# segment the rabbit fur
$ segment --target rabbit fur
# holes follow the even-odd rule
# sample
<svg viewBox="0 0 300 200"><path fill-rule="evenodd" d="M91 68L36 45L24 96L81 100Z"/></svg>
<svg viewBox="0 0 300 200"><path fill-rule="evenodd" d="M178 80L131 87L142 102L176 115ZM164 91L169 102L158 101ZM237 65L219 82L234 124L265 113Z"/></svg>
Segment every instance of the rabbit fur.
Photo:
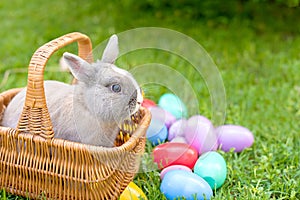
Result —
<svg viewBox="0 0 300 200"><path fill-rule="evenodd" d="M114 63L118 56L118 39L116 35L112 35L105 49L101 60L91 64L77 56L66 52L63 57L73 75L79 82L75 85L71 85L56 81L45 81L44 86L47 104L54 131L54 137L81 143L92 145L108 147L113 147L119 128L120 124L138 110L143 100L140 87L133 77L129 72L115 66ZM2 125L8 127L16 128L23 107L26 94L26 88L14 97L6 109L3 116Z"/></svg>

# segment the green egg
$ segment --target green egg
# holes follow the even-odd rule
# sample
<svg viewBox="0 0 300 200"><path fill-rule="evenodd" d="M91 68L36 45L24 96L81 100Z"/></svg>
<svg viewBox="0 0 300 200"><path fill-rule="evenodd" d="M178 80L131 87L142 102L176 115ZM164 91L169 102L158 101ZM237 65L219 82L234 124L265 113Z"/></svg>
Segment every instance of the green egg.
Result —
<svg viewBox="0 0 300 200"><path fill-rule="evenodd" d="M188 115L187 109L185 105L178 96L175 95L170 93L166 93L160 97L158 105L162 108L169 112L177 118L175 119L186 118Z"/></svg>
<svg viewBox="0 0 300 200"><path fill-rule="evenodd" d="M227 170L226 163L224 159L219 153L212 151L211 151L201 155L198 159L194 167L194 173L198 175L207 181L207 182L213 190L214 189L220 188L224 183L227 175Z"/></svg>

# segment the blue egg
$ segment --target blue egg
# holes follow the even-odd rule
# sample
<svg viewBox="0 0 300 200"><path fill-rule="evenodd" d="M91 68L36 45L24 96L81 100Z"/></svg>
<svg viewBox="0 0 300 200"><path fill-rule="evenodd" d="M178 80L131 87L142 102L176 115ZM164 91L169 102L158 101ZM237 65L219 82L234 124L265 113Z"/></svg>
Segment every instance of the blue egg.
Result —
<svg viewBox="0 0 300 200"><path fill-rule="evenodd" d="M170 93L165 93L167 94L162 95L159 100L158 105L162 108L169 112L176 117L176 119L184 118L188 116L187 109L186 107L179 97L175 95Z"/></svg>
<svg viewBox="0 0 300 200"><path fill-rule="evenodd" d="M162 143L166 140L168 133L168 131L166 126L163 121L155 119L152 119L150 123L149 127L146 133L146 136L147 138L154 146Z"/></svg>
<svg viewBox="0 0 300 200"><path fill-rule="evenodd" d="M212 189L216 189L222 186L226 178L227 173L227 169L225 160L224 159L219 153L212 151L206 153L201 155L198 159L194 167L194 173L198 175L208 182Z"/></svg>
<svg viewBox="0 0 300 200"><path fill-rule="evenodd" d="M206 181L194 173L182 170L173 170L166 173L162 181L160 188L161 191L165 196L168 200L171 200L184 197L187 200L196 200L194 199L200 200L207 199L209 200L213 195L212 189Z"/></svg>

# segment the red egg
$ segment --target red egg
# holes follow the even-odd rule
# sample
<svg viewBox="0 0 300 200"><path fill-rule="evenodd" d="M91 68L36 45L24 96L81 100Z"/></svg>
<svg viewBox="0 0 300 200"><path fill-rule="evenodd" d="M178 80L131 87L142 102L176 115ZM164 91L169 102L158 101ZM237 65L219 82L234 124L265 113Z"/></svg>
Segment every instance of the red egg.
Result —
<svg viewBox="0 0 300 200"><path fill-rule="evenodd" d="M188 167L192 170L198 158L198 154L197 150L193 147L187 144L183 143L167 143L161 144L157 146L153 149L153 152L154 162L156 162L159 168L162 169L169 166L174 165L183 165Z"/></svg>
<svg viewBox="0 0 300 200"><path fill-rule="evenodd" d="M148 108L156 106L156 103L153 101L148 99L144 99L142 103L142 106L146 108Z"/></svg>

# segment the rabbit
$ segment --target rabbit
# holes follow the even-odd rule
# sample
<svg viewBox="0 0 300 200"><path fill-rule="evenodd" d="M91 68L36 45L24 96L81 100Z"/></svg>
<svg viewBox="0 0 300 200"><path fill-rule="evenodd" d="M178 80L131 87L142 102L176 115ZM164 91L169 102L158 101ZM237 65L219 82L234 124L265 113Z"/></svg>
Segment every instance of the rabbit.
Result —
<svg viewBox="0 0 300 200"><path fill-rule="evenodd" d="M117 136L120 124L134 113L138 111L143 100L142 92L138 84L131 74L127 71L117 67L114 63L117 58L119 52L118 45L118 36L112 35L103 53L102 59L91 64L77 56L67 52L63 53L63 58L68 65L71 72L78 81L76 85L71 85L56 81L45 81L44 85L47 105L53 127L54 137L76 142L97 146L112 147ZM11 102L5 110L2 122L3 126L15 128L17 125L19 117L22 111L26 94L26 87L13 98Z"/></svg>

